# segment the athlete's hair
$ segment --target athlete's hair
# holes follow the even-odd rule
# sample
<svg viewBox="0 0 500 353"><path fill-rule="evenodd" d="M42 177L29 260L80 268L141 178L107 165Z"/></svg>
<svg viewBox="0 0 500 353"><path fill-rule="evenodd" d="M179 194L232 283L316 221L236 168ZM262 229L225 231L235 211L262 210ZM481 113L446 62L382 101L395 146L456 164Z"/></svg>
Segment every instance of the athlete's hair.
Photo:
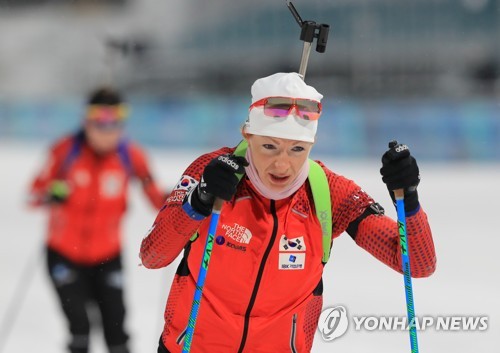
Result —
<svg viewBox="0 0 500 353"><path fill-rule="evenodd" d="M99 87L90 93L88 101L88 105L108 105L112 106L115 105L119 105L123 103L123 100L120 94L115 90L109 87Z"/></svg>

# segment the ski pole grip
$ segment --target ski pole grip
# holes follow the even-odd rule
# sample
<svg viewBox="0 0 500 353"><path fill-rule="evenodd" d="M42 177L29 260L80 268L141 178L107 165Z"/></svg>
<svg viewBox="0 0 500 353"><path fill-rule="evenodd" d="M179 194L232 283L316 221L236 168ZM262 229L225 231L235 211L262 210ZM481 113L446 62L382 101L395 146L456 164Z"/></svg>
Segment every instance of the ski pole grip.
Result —
<svg viewBox="0 0 500 353"><path fill-rule="evenodd" d="M403 200L404 198L404 189L395 189L394 191L395 199L398 200Z"/></svg>
<svg viewBox="0 0 500 353"><path fill-rule="evenodd" d="M216 198L214 202L213 209L212 207L212 212L220 213L221 210L223 205L224 200L219 198Z"/></svg>
<svg viewBox="0 0 500 353"><path fill-rule="evenodd" d="M394 195L396 200L403 200L404 198L404 189L401 188L399 189L392 190L394 191ZM394 147L398 144L397 140L393 140L388 143L389 150L390 149Z"/></svg>

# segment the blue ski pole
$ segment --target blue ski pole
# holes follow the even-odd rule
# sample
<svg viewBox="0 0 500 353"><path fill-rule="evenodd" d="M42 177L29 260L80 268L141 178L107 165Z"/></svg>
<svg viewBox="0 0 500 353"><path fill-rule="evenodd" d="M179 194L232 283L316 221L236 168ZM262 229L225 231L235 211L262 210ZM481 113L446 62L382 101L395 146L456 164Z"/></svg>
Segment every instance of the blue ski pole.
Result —
<svg viewBox="0 0 500 353"><path fill-rule="evenodd" d="M188 324L185 335L182 353L189 353L190 351L195 327L202 296L203 287L205 282L213 247L214 239L223 203L223 200L216 198L212 211L211 219L207 239L205 245L202 262L201 261L200 270L198 276Z"/></svg>
<svg viewBox="0 0 500 353"><path fill-rule="evenodd" d="M413 295L412 282L410 268L410 262L408 250L408 245L406 229L406 219L404 201L404 189L398 189L394 191L396 201L397 215L397 219L402 257L402 265L404 276L405 294L406 298L408 322L411 349L411 353L418 353L418 344L416 327L415 322L415 313Z"/></svg>

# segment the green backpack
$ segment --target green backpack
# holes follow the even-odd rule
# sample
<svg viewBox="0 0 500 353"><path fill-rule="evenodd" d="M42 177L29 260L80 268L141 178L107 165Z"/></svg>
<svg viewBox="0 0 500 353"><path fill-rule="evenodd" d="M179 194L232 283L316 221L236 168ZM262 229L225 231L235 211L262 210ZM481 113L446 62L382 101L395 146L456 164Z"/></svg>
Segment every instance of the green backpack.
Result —
<svg viewBox="0 0 500 353"><path fill-rule="evenodd" d="M332 232L332 222L331 207L330 190L327 178L325 172L319 164L311 159L309 159L310 168L308 176L313 196L317 217L321 225L322 231L322 238L323 250L322 263L325 264L328 262L330 255L330 248ZM245 156L248 145L246 140L241 140L233 154L237 156ZM243 174L237 174L240 179L243 177Z"/></svg>

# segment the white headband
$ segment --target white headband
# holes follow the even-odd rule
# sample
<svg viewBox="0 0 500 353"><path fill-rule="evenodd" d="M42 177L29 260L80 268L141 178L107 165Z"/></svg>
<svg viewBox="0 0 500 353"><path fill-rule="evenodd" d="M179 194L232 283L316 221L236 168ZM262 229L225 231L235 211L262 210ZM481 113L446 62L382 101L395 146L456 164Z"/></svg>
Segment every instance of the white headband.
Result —
<svg viewBox="0 0 500 353"><path fill-rule="evenodd" d="M261 136L266 136L310 142L314 142L318 124L317 120L307 120L300 118L293 113L285 118L275 118L264 115L263 107L255 107L250 110L248 118L245 125L245 132ZM316 89L306 84L298 73L276 73L276 74L256 80L251 89L252 97L252 104L261 99L269 97L279 97L302 98L310 99L320 102L323 97Z"/></svg>

